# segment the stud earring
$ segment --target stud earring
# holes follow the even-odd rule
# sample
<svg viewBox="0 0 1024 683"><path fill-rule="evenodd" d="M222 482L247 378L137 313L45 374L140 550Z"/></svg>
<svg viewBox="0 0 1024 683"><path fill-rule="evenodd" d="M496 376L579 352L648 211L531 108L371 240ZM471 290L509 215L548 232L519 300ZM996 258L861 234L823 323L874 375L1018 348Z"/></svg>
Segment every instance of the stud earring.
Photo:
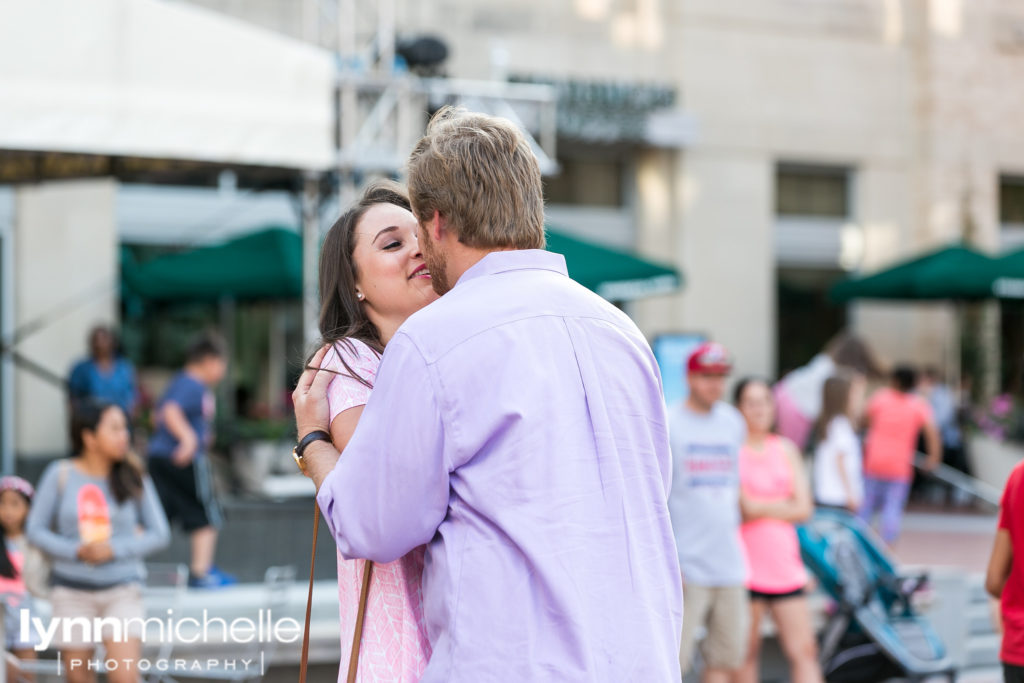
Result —
<svg viewBox="0 0 1024 683"><path fill-rule="evenodd" d="M357 297L360 301L365 299L363 298L365 298L363 293L359 292L357 292Z"/></svg>

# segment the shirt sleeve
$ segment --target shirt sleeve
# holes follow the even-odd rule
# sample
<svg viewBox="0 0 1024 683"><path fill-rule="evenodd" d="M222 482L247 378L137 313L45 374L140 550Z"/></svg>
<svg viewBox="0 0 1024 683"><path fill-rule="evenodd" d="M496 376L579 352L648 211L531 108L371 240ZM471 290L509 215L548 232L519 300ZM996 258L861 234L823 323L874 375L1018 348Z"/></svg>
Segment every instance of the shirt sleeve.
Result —
<svg viewBox="0 0 1024 683"><path fill-rule="evenodd" d="M394 561L416 547L429 542L447 513L450 481L450 458L446 457L445 433L437 392L439 384L419 350L407 336L399 334L388 344L374 388L352 437L335 467L322 482L317 499L340 552L347 558L364 558L383 563Z"/></svg>
<svg viewBox="0 0 1024 683"><path fill-rule="evenodd" d="M168 523L150 478L147 476L143 478L143 491L138 506L141 527L142 531L129 536L122 536L110 539L111 548L116 559L144 557L167 546L170 541L170 532Z"/></svg>
<svg viewBox="0 0 1024 683"><path fill-rule="evenodd" d="M354 352L347 346L341 343L335 344L321 367L336 373L329 385L327 392L331 423L341 413L351 408L365 405L371 393L371 388L352 375L350 370L371 384L375 378L365 369L367 365L374 365L376 360L365 357L367 353L373 353L369 349L353 343ZM349 365L347 369L341 358Z"/></svg>
<svg viewBox="0 0 1024 683"><path fill-rule="evenodd" d="M88 365L88 361L82 361L74 365L70 373L68 381L69 394L72 399L82 398L87 396L89 392Z"/></svg>
<svg viewBox="0 0 1024 683"><path fill-rule="evenodd" d="M184 411L187 409L186 402L187 397L182 385L184 385L180 378L173 380L166 390L159 403L161 409L165 407L170 403L174 403Z"/></svg>
<svg viewBox="0 0 1024 683"><path fill-rule="evenodd" d="M26 523L26 535L29 541L51 557L69 560L77 559L79 541L59 534L53 530L58 513L61 497L59 478L61 468L71 467L66 461L59 460L48 467L37 487ZM65 478L71 473L64 472Z"/></svg>
<svg viewBox="0 0 1024 683"><path fill-rule="evenodd" d="M138 382L136 373L133 365L127 361L123 361L125 364L127 379L126 395L128 408L130 412L136 408L138 401ZM131 414L127 417L131 420Z"/></svg>

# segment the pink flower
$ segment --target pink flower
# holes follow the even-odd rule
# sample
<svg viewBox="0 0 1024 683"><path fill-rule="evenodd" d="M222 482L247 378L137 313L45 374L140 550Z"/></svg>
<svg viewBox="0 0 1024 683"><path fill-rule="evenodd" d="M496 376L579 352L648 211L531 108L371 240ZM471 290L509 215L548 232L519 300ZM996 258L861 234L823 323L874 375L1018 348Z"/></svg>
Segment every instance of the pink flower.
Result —
<svg viewBox="0 0 1024 683"><path fill-rule="evenodd" d="M1011 397L1007 393L994 398L990 406L991 413L998 417L1005 417L1010 413L1013 407L1013 402Z"/></svg>

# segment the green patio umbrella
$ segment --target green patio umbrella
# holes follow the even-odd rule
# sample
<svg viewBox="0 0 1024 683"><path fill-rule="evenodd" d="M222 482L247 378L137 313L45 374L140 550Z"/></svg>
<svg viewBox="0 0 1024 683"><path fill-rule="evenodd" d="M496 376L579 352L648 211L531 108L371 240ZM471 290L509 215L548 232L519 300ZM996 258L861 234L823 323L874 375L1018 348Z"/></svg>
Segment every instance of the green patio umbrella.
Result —
<svg viewBox="0 0 1024 683"><path fill-rule="evenodd" d="M127 249L122 250L122 287L126 294L153 301L211 301L226 298L245 300L300 297L302 292L302 259L301 238L293 229L274 227L250 234L222 244L159 257L144 263L136 263ZM609 300L623 301L674 291L681 285L681 277L676 269L645 260L625 251L608 247L548 229L548 250L565 256L570 277Z"/></svg>
<svg viewBox="0 0 1024 683"><path fill-rule="evenodd" d="M835 285L830 292L831 298L839 303L855 299L920 300L973 300L990 298L992 294L992 280L999 270L998 260L963 246L955 245L933 251L869 275L847 279Z"/></svg>
<svg viewBox="0 0 1024 683"><path fill-rule="evenodd" d="M1024 248L1009 253L997 259L997 271L996 275L983 284L987 285L992 295L1002 299L1024 299Z"/></svg>
<svg viewBox="0 0 1024 683"><path fill-rule="evenodd" d="M654 295L669 293L680 288L682 284L682 277L676 268L646 260L626 251L612 248L571 236L553 229L549 226L547 230L547 250L564 255L570 277L606 299L613 301L627 301Z"/></svg>
<svg viewBox="0 0 1024 683"><path fill-rule="evenodd" d="M122 287L126 293L154 301L213 301L225 298L244 300L295 298L302 295L302 260L301 239L297 233L286 228L272 227L218 245L202 247L186 252L164 255L144 263L136 263L127 250L122 250Z"/></svg>

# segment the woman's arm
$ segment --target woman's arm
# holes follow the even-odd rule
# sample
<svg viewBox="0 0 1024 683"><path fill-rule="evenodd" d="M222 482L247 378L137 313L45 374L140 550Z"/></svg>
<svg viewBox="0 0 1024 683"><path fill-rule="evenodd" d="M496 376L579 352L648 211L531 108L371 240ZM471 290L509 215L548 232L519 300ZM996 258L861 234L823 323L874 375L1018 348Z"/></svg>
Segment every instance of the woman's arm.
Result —
<svg viewBox="0 0 1024 683"><path fill-rule="evenodd" d="M856 498L853 487L845 467L846 458L849 457L844 451L840 450L836 452L836 465L838 469L839 476L846 498L846 508L854 512L859 505L859 501Z"/></svg>
<svg viewBox="0 0 1024 683"><path fill-rule="evenodd" d="M353 434L364 409L365 405L359 405L347 409L338 414L332 422L330 430L333 444L335 448L339 453L343 451Z"/></svg>
<svg viewBox="0 0 1024 683"><path fill-rule="evenodd" d="M138 507L142 529L142 533L134 533L129 536L119 536L111 539L110 544L114 559L144 557L167 546L170 541L169 525L151 480L148 476L143 478L143 490Z"/></svg>
<svg viewBox="0 0 1024 683"><path fill-rule="evenodd" d="M51 557L68 560L78 559L79 542L56 533L51 527L57 517L61 496L59 480L61 474L60 470L72 466L67 461L57 461L46 471L36 491L26 523L26 535L29 541ZM68 473L64 471L63 475L66 479Z"/></svg>
<svg viewBox="0 0 1024 683"><path fill-rule="evenodd" d="M1013 555L1013 550L1010 535L1007 529L1001 528L997 531L986 574L985 585L986 591L995 598L999 599L1011 570Z"/></svg>
<svg viewBox="0 0 1024 683"><path fill-rule="evenodd" d="M758 519L774 519L794 523L803 522L813 514L813 505L809 484L805 476L800 454L796 447L786 439L783 444L791 468L793 479L793 493L791 497L785 500L768 502L751 500L748 496L741 495L741 511L745 521L752 521Z"/></svg>
<svg viewBox="0 0 1024 683"><path fill-rule="evenodd" d="M941 436L935 421L927 421L923 428L927 453L928 457L925 464L925 468L929 471L936 469L942 463L942 445Z"/></svg>
<svg viewBox="0 0 1024 683"><path fill-rule="evenodd" d="M318 448L316 442L306 449L306 473L313 481L319 490L320 484L323 480L337 464L342 452L354 433L365 405L359 405L347 409L338 414L331 423L330 428L333 448L326 447Z"/></svg>

